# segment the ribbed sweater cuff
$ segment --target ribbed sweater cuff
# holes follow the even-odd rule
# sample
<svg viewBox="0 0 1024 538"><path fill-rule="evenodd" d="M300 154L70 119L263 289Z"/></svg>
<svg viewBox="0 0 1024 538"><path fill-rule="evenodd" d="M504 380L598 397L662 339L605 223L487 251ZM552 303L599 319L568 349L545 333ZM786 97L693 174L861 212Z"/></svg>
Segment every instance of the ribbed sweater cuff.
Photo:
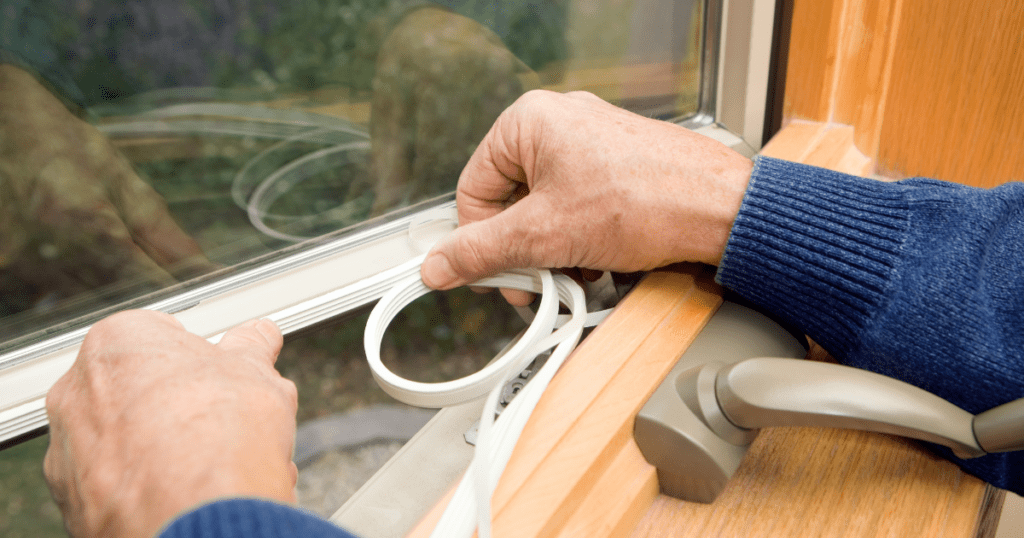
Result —
<svg viewBox="0 0 1024 538"><path fill-rule="evenodd" d="M834 354L844 354L854 345L859 331L886 298L894 267L905 239L908 222L908 205L901 185L846 175L818 168L765 157L757 157L747 192L732 230L717 276L719 283L797 326Z"/></svg>
<svg viewBox="0 0 1024 538"><path fill-rule="evenodd" d="M309 512L294 507L256 498L235 498L218 500L199 507L176 518L160 534L158 538L356 538L349 533Z"/></svg>

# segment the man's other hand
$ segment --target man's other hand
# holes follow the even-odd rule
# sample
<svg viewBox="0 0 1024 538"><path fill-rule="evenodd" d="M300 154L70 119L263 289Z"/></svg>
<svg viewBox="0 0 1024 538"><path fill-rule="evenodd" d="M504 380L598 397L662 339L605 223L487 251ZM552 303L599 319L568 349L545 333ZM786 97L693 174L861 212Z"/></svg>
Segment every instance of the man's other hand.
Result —
<svg viewBox="0 0 1024 538"><path fill-rule="evenodd" d="M74 366L53 386L46 399L51 437L43 468L52 493L65 518L65 526L74 537L150 537L177 514L216 498L252 496L293 503L297 471L291 460L296 424L297 393L293 383L281 377L273 367L284 340L276 326L268 320L252 321L228 331L216 346L185 330L173 316L150 311L131 311L117 314L94 325L85 338Z"/></svg>

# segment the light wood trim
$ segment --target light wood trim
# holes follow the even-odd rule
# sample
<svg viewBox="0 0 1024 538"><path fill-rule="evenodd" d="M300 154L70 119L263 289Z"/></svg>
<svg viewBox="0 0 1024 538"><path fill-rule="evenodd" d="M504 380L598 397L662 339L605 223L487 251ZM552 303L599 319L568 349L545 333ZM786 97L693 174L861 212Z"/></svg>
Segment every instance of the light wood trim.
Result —
<svg viewBox="0 0 1024 538"><path fill-rule="evenodd" d="M988 187L1012 180L1024 180L1024 93L1024 32L1024 4L1013 1L970 2L963 0L936 2L921 0L903 0L904 13L894 58L892 87L880 136L879 166L882 170L908 175L919 174Z"/></svg>
<svg viewBox="0 0 1024 538"><path fill-rule="evenodd" d="M980 521L977 500L986 497L986 488L980 481L958 479L962 473L951 463L933 456L912 442L894 437L842 430L783 428L764 430L752 446L739 470L716 502L709 505L688 503L660 495L632 537L790 537L960 537L975 536Z"/></svg>
<svg viewBox="0 0 1024 538"><path fill-rule="evenodd" d="M777 156L786 155L791 161L803 162L813 149L817 148L817 143L828 129L826 124L818 122L796 121L791 122L771 139L762 149L761 155Z"/></svg>
<svg viewBox="0 0 1024 538"><path fill-rule="evenodd" d="M581 503L581 507L587 508L575 511L558 534L558 538L583 538L627 536L645 515L660 492L655 468L647 462L634 442L626 442L612 464L591 489Z"/></svg>
<svg viewBox="0 0 1024 538"><path fill-rule="evenodd" d="M718 499L712 504L687 503L660 494L631 537L701 538L711 536L726 538L767 537L889 537L912 538L992 536L1002 501L1002 492L962 472L956 465L931 453L914 441L892 436L855 431L815 428L770 428L761 431L738 470ZM834 360L816 345L808 356L809 360Z"/></svg>
<svg viewBox="0 0 1024 538"><path fill-rule="evenodd" d="M872 161L861 153L855 145L855 134L852 127L840 125L828 125L820 134L812 146L801 152L805 154L801 161L807 164L834 169L856 175L865 175L870 173ZM775 148L764 154L771 156Z"/></svg>
<svg viewBox="0 0 1024 538"><path fill-rule="evenodd" d="M640 456L632 437L633 417L722 302L710 269L686 265L681 272L661 271L650 274L581 345L552 382L530 420L499 483L492 502L495 536L568 536L586 529L608 529L610 537L629 531L653 500L650 478L654 469ZM429 515L410 536L428 536L433 526ZM633 483L622 483L621 477L635 476ZM608 483L619 484L610 490Z"/></svg>
<svg viewBox="0 0 1024 538"><path fill-rule="evenodd" d="M865 153L873 156L877 154L880 130L885 113L891 82L894 49L897 39L903 0L860 0L845 2L841 26L846 30L840 43L835 70L832 118L833 122L857 127L856 143Z"/></svg>
<svg viewBox="0 0 1024 538"><path fill-rule="evenodd" d="M835 65L834 58L830 58L838 46L841 26L842 5L839 1L795 0L791 24L790 47L787 62L786 83L784 105L784 118L805 119L820 122L828 121L831 116L832 89L834 85Z"/></svg>
<svg viewBox="0 0 1024 538"><path fill-rule="evenodd" d="M618 318L590 336L560 376L562 380L548 398L537 407L537 419L522 437L521 456L511 461L506 471L508 479L499 484L494 496L495 524L527 536L549 536L558 532L572 514L589 507L580 504L606 471L623 444L634 444L632 437L634 416L720 305L722 300L709 270L691 273L655 273L648 277ZM537 450L550 442L550 450ZM633 502L618 495L620 502Z"/></svg>
<svg viewBox="0 0 1024 538"><path fill-rule="evenodd" d="M855 143L855 136L852 126L800 121L794 121L772 138L761 151L762 155L818 166L856 175L867 175L871 168L871 161L859 151Z"/></svg>
<svg viewBox="0 0 1024 538"><path fill-rule="evenodd" d="M858 149L875 163L875 172L883 176L902 177L921 175L983 187L1024 179L1024 108L1021 90L1024 85L1024 39L1020 30L1024 25L1024 4L1007 0L980 3L963 0L936 2L929 0L794 0L785 93L784 121L804 120L853 126Z"/></svg>

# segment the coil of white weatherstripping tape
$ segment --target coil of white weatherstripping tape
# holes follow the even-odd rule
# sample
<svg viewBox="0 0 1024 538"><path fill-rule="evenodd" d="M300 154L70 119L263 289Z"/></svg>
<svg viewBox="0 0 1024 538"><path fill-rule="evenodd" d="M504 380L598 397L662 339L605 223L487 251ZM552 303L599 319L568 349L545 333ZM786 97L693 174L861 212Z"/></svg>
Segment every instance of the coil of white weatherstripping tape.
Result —
<svg viewBox="0 0 1024 538"><path fill-rule="evenodd" d="M550 381L579 341L588 317L582 288L569 277L558 275L554 277L561 302L569 306L572 314L568 321L552 334L537 344L534 355L555 346L554 350L544 365L503 412L496 424L491 410L496 405L504 383L490 393L481 418L477 449L466 476L431 536L437 537L458 536L468 538L473 532L473 513L476 513L478 535L482 538L489 538L491 518L490 503L491 496L525 425Z"/></svg>
<svg viewBox="0 0 1024 538"><path fill-rule="evenodd" d="M379 348L383 332L400 309L429 291L415 275L398 284L378 303L368 320L365 341L367 356L376 379L389 394L406 403L423 406L448 405L475 398L490 392L482 414L477 447L469 469L434 532L434 536L469 536L478 525L481 537L490 536L490 496L509 459L520 434L546 386L579 340L587 318L583 290L570 278L563 275L552 275L548 270L523 270L483 280L474 284L489 287L512 288L542 293L540 306L529 328L507 352L481 371L456 381L441 383L416 383L399 377L386 369L380 361ZM553 347L554 351L537 374L516 397L495 424L493 411L504 385L540 354ZM556 330L558 302L569 305L572 315Z"/></svg>
<svg viewBox="0 0 1024 538"><path fill-rule="evenodd" d="M563 275L552 275L549 271L533 269L511 272L475 283L483 287L512 288L541 293L540 306L531 324L515 344L483 370L459 380L441 383L420 383L407 380L392 373L380 361L379 350L384 330L400 309L429 291L416 274L399 283L381 299L368 320L364 343L372 372L384 390L401 401L415 405L431 407L449 405L476 398L490 392L482 414L477 447L470 468L434 532L434 536L470 536L477 526L481 537L490 536L490 496L509 459L520 434L547 385L579 340L588 317L583 290L570 278ZM493 411L504 385L543 352L553 347L554 351L537 374L516 397L495 424ZM560 302L569 306L572 315L559 318L557 309Z"/></svg>
<svg viewBox="0 0 1024 538"><path fill-rule="evenodd" d="M502 287L542 293L541 300L536 317L524 334L505 354L478 372L457 380L438 383L426 383L411 381L394 374L382 363L379 352L384 332L391 321L401 309L432 290L424 285L418 273L403 280L382 297L368 319L364 339L365 350L372 374L385 392L402 402L421 407L445 407L484 396L514 368L517 374L534 359L526 353L545 337L550 336L558 313L558 302L553 278L549 271L532 269L515 271L483 280L475 284L484 287Z"/></svg>
<svg viewBox="0 0 1024 538"><path fill-rule="evenodd" d="M520 314L531 324L516 341L482 370L458 380L440 383L419 383L402 378L386 368L380 358L380 348L384 331L400 310L419 297L432 291L423 284L418 270L403 279L381 298L368 319L364 339L365 350L371 371L378 383L388 394L405 403L425 407L439 407L461 403L489 394L482 412L474 457L456 492L433 532L432 537L470 538L475 528L481 538L489 538L491 534L491 495L533 410L550 381L579 341L584 327L595 325L607 315L608 311L588 313L583 289L569 277L542 269L512 271L476 282L474 286L517 289L541 294L540 304L536 313L520 310ZM450 208L421 216L409 226L410 241L425 252L435 240L438 226L451 226L457 218ZM494 410L505 385L542 353L553 348L551 354L532 380L520 391L496 421ZM569 307L571 316L557 315L560 303ZM423 262L421 257L411 263L417 268Z"/></svg>

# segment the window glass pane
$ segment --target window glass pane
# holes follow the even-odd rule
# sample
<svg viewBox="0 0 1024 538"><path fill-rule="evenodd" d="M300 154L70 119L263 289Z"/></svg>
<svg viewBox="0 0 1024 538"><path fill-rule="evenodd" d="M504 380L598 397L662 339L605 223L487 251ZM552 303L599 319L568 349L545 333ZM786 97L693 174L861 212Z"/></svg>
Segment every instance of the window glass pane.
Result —
<svg viewBox="0 0 1024 538"><path fill-rule="evenodd" d="M683 118L701 110L704 1L533 0L488 2L467 0L0 0L0 353L86 323L124 304L142 305L349 233L357 226L452 191L464 162L501 110L529 89L587 90L624 107L659 118ZM421 380L458 377L478 369L522 325L495 296L454 292L428 296L405 310L388 333L383 353L402 374ZM277 366L300 388L300 424L392 402L372 381L361 350L365 311L289 338ZM62 536L58 516L40 479L45 438L0 453L0 535ZM309 507L338 506L344 498L319 499L308 491Z"/></svg>
<svg viewBox="0 0 1024 538"><path fill-rule="evenodd" d="M183 289L180 283L227 274L239 264L453 190L461 167L499 112L529 88L588 89L609 100L653 116L680 117L698 110L703 2L644 0L623 3L604 0L482 2L473 0L89 0L0 0L0 329L0 342L35 333L146 293Z"/></svg>

